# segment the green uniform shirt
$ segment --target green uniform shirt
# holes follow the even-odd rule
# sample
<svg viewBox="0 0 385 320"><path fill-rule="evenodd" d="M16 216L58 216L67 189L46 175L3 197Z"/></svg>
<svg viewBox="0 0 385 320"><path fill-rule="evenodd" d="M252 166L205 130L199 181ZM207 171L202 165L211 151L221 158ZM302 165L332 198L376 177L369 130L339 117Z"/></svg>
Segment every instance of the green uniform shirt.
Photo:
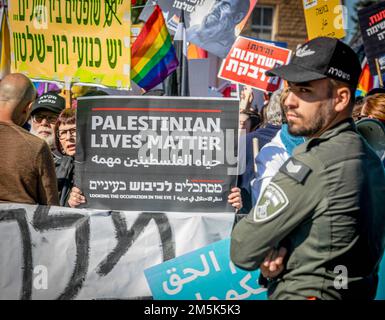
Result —
<svg viewBox="0 0 385 320"><path fill-rule="evenodd" d="M257 269L267 255L271 248L284 246L287 250L285 270L268 285L270 299L305 299L309 297L324 299L374 298L378 282L377 271L385 246L385 178L384 169L380 160L375 153L355 130L354 122L350 119L342 122L317 138L313 138L296 148L293 156L282 166L250 213L235 226L231 238L231 259L240 268L251 270Z"/></svg>

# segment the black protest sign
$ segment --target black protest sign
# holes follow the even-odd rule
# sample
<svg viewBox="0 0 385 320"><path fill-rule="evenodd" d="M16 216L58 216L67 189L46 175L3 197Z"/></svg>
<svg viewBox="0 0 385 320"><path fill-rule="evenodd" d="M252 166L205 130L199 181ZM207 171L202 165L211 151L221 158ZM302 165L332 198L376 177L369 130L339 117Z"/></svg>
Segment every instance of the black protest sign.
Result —
<svg viewBox="0 0 385 320"><path fill-rule="evenodd" d="M365 49L365 53L368 59L370 70L373 75L381 73L382 75L385 71L385 62L382 71L380 61L383 62L385 59L385 45L384 47L385 39L385 1L383 1L363 9L358 12L359 21Z"/></svg>
<svg viewBox="0 0 385 320"><path fill-rule="evenodd" d="M79 99L77 117L76 182L87 198L87 206L93 208L137 211L141 210L185 212L233 212L233 208L227 203L227 197L231 188L235 185L237 170L238 101L231 99L200 99L143 97L91 97Z"/></svg>

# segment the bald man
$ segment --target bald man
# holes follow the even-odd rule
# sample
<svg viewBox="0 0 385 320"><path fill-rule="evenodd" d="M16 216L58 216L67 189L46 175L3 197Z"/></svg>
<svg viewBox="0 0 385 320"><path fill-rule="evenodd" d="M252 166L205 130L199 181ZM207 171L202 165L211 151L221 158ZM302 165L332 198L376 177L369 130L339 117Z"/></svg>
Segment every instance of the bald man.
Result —
<svg viewBox="0 0 385 320"><path fill-rule="evenodd" d="M36 91L30 80L22 74L14 73L16 74L10 74L3 78L0 83L0 198L0 202L9 202L50 205L58 205L58 198L57 183L53 161L50 149L45 141L31 134L21 127L28 119L30 112L31 106L36 96Z"/></svg>

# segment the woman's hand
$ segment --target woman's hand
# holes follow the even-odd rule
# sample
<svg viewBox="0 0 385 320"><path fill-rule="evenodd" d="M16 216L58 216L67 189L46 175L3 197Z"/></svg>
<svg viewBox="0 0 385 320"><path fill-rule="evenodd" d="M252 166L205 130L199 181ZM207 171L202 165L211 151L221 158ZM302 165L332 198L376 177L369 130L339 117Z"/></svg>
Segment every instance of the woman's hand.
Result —
<svg viewBox="0 0 385 320"><path fill-rule="evenodd" d="M80 189L76 187L72 187L68 201L68 203L71 208L75 208L79 206L81 204L85 203L86 201L85 197L83 196L81 191Z"/></svg>
<svg viewBox="0 0 385 320"><path fill-rule="evenodd" d="M240 210L243 206L242 201L241 192L240 188L236 187L235 187L231 189L231 192L229 196L228 197L228 203L238 210Z"/></svg>

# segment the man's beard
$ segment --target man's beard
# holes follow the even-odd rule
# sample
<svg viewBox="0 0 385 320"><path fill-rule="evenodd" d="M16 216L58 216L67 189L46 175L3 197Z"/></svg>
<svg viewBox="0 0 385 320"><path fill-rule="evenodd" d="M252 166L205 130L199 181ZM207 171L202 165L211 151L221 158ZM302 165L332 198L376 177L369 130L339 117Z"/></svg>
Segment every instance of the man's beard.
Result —
<svg viewBox="0 0 385 320"><path fill-rule="evenodd" d="M327 105L321 107L320 111L317 116L310 119L307 126L300 127L295 128L291 122L292 121L288 121L288 130L291 135L296 136L311 137L322 131L325 128L332 117L333 111L331 107L332 101L333 100L329 100ZM296 114L298 117L303 119L300 114Z"/></svg>
<svg viewBox="0 0 385 320"><path fill-rule="evenodd" d="M43 136L39 135L38 130L35 130L31 124L30 133L46 141L51 150L55 149L55 144L54 133L52 129L46 127L44 131L50 132L50 135L48 136Z"/></svg>

